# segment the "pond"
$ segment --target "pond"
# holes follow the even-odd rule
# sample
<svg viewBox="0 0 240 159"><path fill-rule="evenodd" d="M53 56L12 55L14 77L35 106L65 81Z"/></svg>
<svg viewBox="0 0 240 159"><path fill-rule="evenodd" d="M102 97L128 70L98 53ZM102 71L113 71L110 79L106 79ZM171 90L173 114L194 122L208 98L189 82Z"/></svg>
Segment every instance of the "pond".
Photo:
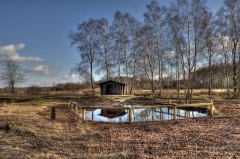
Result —
<svg viewBox="0 0 240 159"><path fill-rule="evenodd" d="M95 108L86 109L86 120L90 121L94 121L115 122L129 122L129 109L127 108L133 108L131 113L132 115L132 122L139 122L154 121L169 120L174 119L174 111L173 109L168 107L160 108L144 108L140 105L124 105L122 108L118 109L110 109L112 108L106 109L93 109ZM186 107L184 108L177 108L177 113L176 118L179 119L186 118L199 117L208 116L208 113L206 108L200 108ZM80 117L82 116L82 113L79 113Z"/></svg>

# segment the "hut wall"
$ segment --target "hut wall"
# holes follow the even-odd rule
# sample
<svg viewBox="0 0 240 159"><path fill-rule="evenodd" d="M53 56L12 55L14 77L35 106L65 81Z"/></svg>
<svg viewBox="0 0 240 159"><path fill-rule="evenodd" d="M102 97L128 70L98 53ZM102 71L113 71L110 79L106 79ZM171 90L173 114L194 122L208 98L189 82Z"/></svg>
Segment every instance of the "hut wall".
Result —
<svg viewBox="0 0 240 159"><path fill-rule="evenodd" d="M115 82L105 82L107 83L100 84L101 91L101 95L122 95L123 91L123 87L124 87L123 85Z"/></svg>
<svg viewBox="0 0 240 159"><path fill-rule="evenodd" d="M101 87L101 95L105 95L106 93L106 84L100 85Z"/></svg>

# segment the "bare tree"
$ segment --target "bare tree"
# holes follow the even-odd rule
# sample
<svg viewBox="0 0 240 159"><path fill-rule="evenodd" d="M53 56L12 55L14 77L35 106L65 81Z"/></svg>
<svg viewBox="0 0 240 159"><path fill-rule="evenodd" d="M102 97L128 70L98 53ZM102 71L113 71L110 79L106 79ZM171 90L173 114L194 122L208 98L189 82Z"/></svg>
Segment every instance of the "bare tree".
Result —
<svg viewBox="0 0 240 159"><path fill-rule="evenodd" d="M217 35L221 48L220 46L221 53L223 57L224 62L224 69L226 81L227 93L228 97L230 97L229 84L230 80L229 79L229 71L228 67L230 59L230 47L229 42L230 42L227 32L228 34L227 24L227 20L226 20L224 8L220 8L220 10L216 13L216 17L214 22L216 26L216 35Z"/></svg>
<svg viewBox="0 0 240 159"><path fill-rule="evenodd" d="M1 75L0 77L4 84L11 88L13 95L15 92L15 86L19 84L20 83L24 83L22 82L26 81L25 76L22 72L22 68L21 67L17 62L17 61L11 58L8 58L4 59L1 65L2 65L2 70Z"/></svg>
<svg viewBox="0 0 240 159"><path fill-rule="evenodd" d="M168 33L171 47L170 45L171 50L175 52L176 70L177 89L177 96L179 99L180 95L180 86L181 76L180 78L181 73L182 72L182 78L185 86L185 65L183 56L183 52L185 43L185 40L183 36L183 22L181 19L179 12L179 8L176 3L172 3L168 11L166 18L169 34ZM180 67L182 63L182 70L181 72Z"/></svg>
<svg viewBox="0 0 240 159"><path fill-rule="evenodd" d="M162 96L162 72L163 54L161 50L161 42L163 39L163 34L162 36L163 31L165 16L167 9L165 6L161 6L161 8L156 1L152 1L149 5L145 6L147 7L147 11L148 12L144 13L144 19L145 23L153 28L153 37L151 38L155 39L155 43L154 47L155 47L157 52L158 68L158 72L159 90L159 96Z"/></svg>
<svg viewBox="0 0 240 159"><path fill-rule="evenodd" d="M106 72L105 77L106 80L109 80L112 74L113 66L114 66L113 61L112 51L111 51L113 43L112 42L112 36L113 36L110 28L108 20L104 18L102 18L98 20L98 24L97 31L99 34L99 38L100 50L100 55L98 59L98 64L100 67L98 68L99 72Z"/></svg>
<svg viewBox="0 0 240 159"><path fill-rule="evenodd" d="M129 70L129 47L128 49L129 41L129 21L131 18L130 14L129 13L125 13L125 14L119 11L117 11L114 16L114 20L112 26L112 27L114 31L115 43L116 41L115 45L117 49L116 55L117 54L116 58L118 66L118 74L122 80L121 76L124 74L126 77L126 83L128 84ZM128 85L126 87L126 94L128 94ZM121 69L123 73L121 75Z"/></svg>
<svg viewBox="0 0 240 159"><path fill-rule="evenodd" d="M216 49L218 44L217 41L218 40L214 37L215 27L213 21L212 13L209 13L209 17L207 18L206 19L207 26L206 37L206 50L207 58L206 56L208 63L208 95L211 95L212 83L212 65L213 59L216 53Z"/></svg>
<svg viewBox="0 0 240 159"><path fill-rule="evenodd" d="M137 75L137 68L139 60L139 55L141 52L139 50L139 45L141 45L141 42L139 40L141 36L140 31L142 24L136 19L132 17L131 17L129 21L130 29L130 47L129 64L129 74L131 74L132 75L131 80L131 85L129 93L131 94L133 90L134 84L135 79Z"/></svg>
<svg viewBox="0 0 240 159"><path fill-rule="evenodd" d="M193 91L194 82L195 78L195 74L198 62L200 52L201 53L202 52L205 45L205 40L204 36L206 31L208 18L209 15L208 10L206 6L206 0L177 0L177 4L180 10L179 9L180 19L184 22L183 31L183 37L184 36L186 40L186 44L184 54L186 60L187 68L186 67L188 79L187 86L186 98L191 98Z"/></svg>
<svg viewBox="0 0 240 159"><path fill-rule="evenodd" d="M237 98L238 96L237 90L239 93L240 89L239 82L237 79L239 75L238 73L239 65L239 53L238 49L239 45L240 27L240 1L238 0L225 0L224 3L224 7L222 10L223 13L225 17L227 24L227 36L229 37L231 45L230 45L232 49L232 62L233 78L232 76L233 82L233 87L234 91L233 94L233 98Z"/></svg>
<svg viewBox="0 0 240 159"><path fill-rule="evenodd" d="M140 56L141 56L141 61L139 61L139 68L144 75L147 76L148 81L150 84L152 94L153 93L155 92L154 79L157 75L156 72L157 74L157 54L155 54L154 45L154 41L152 31L153 28L149 26L145 25L146 26L143 26L140 32L141 36L141 49L140 49L142 53Z"/></svg>
<svg viewBox="0 0 240 159"><path fill-rule="evenodd" d="M79 51L81 59L81 62L77 63L75 67L71 69L71 73L78 73L80 77L84 77L89 76L92 89L94 92L94 84L93 86L94 79L93 77L94 69L97 65L97 57L99 52L100 52L98 36L98 32L97 28L98 24L98 20L92 19L87 20L89 21L85 21L78 25L78 27L77 32L73 32L71 31L68 36L70 38L71 42L71 46L73 45L77 45L77 48Z"/></svg>

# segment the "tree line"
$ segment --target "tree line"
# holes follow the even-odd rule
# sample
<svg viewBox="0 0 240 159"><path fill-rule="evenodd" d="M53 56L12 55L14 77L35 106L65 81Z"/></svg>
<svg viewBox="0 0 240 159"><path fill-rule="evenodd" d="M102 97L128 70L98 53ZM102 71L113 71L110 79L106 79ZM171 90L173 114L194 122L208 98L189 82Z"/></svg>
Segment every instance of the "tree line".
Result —
<svg viewBox="0 0 240 159"><path fill-rule="evenodd" d="M186 98L191 98L194 88L198 88L201 85L208 88L208 94L211 95L211 90L217 79L221 79L222 86L226 88L230 97L229 90L233 87L233 92L232 96L235 98L239 97L240 88L239 71L240 58L239 53L240 15L240 0L225 0L221 8L215 14L206 6L206 0L174 0L168 7L159 5L155 0L146 5L146 11L143 15L143 21L139 21L128 13L123 13L119 11L115 11L113 23L110 24L106 18L101 18L95 19L91 18L78 24L77 31L70 31L68 36L71 41L71 46L76 46L81 58L80 62L71 69L71 73L77 73L82 78L90 83L92 89L94 90L94 76L97 74L102 76L102 80L117 79L119 81L127 84L126 94L132 93L137 81L141 79L146 79L152 92L158 92L159 96L162 96L162 90L171 82L176 90L179 98L180 88L184 88Z"/></svg>

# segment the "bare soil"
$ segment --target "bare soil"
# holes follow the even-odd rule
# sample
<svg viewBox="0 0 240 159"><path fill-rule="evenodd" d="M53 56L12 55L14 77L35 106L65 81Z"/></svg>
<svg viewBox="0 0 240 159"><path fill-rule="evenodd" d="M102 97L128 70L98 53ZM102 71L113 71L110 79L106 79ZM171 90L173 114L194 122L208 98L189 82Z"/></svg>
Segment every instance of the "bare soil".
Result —
<svg viewBox="0 0 240 159"><path fill-rule="evenodd" d="M232 103L216 103L215 106L222 114L212 117L207 117L183 119L150 122L118 123L90 122L82 122L80 118L76 116L74 111L67 108L67 103L53 104L44 105L40 106L28 104L12 104L0 105L0 125L2 128L0 131L0 158L6 159L11 158L25 159L30 158L47 158L55 159L59 158L63 159L78 158L184 158L240 158L240 105ZM55 120L51 120L51 110L54 105L56 116ZM10 127L10 131L5 131L4 127L7 123Z"/></svg>

